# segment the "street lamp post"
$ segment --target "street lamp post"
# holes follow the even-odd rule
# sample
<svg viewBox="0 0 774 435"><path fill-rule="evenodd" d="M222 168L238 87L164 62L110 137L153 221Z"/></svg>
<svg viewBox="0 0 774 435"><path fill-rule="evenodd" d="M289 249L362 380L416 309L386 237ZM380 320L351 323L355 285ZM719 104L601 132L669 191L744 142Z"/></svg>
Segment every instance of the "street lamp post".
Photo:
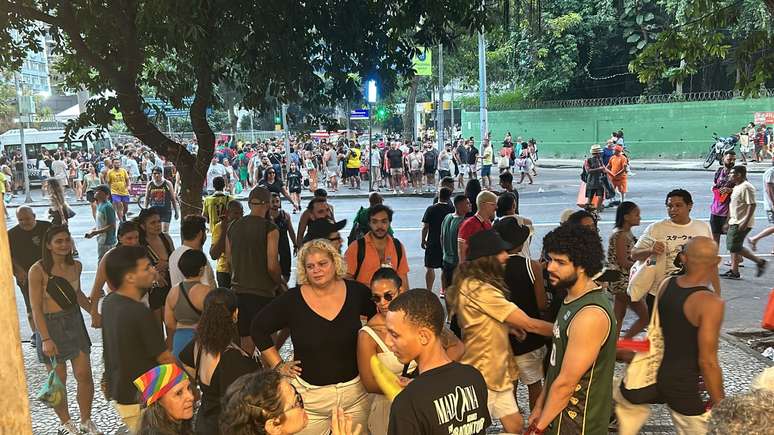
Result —
<svg viewBox="0 0 774 435"><path fill-rule="evenodd" d="M368 153L369 159L368 163L369 183L369 192L373 191L373 187L372 183L373 177L373 169L371 162L373 149L372 144L372 130L373 106L377 99L377 95L376 80L368 80L367 93L369 123L369 148Z"/></svg>
<svg viewBox="0 0 774 435"><path fill-rule="evenodd" d="M28 160L24 135L23 111L21 100L21 89L19 84L18 73L14 73L14 78L19 120L19 131L20 145L23 161L23 171L25 195L25 203L31 203L32 201L30 189L29 175Z"/></svg>

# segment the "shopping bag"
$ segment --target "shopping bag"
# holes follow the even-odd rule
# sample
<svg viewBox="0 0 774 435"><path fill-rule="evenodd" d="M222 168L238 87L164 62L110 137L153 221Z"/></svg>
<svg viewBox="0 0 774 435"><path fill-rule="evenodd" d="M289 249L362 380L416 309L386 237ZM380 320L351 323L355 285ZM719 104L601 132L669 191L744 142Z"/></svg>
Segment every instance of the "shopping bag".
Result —
<svg viewBox="0 0 774 435"><path fill-rule="evenodd" d="M66 395L66 389L56 373L57 362L56 361L56 357L51 357L51 369L46 380L37 395L37 399L44 403L50 407L53 408L61 404Z"/></svg>
<svg viewBox="0 0 774 435"><path fill-rule="evenodd" d="M630 391L643 389L656 384L658 372L663 359L664 347L663 333L660 324L658 305L660 293L656 297L648 329L647 338L649 345L647 352L637 352L632 360L625 370L623 385L625 389Z"/></svg>
<svg viewBox="0 0 774 435"><path fill-rule="evenodd" d="M774 289L772 289L770 293L767 305L764 311L762 320L761 324L762 328L770 330L774 330Z"/></svg>
<svg viewBox="0 0 774 435"><path fill-rule="evenodd" d="M235 194L237 194L238 195L242 193L243 189L243 186L240 180L235 183Z"/></svg>

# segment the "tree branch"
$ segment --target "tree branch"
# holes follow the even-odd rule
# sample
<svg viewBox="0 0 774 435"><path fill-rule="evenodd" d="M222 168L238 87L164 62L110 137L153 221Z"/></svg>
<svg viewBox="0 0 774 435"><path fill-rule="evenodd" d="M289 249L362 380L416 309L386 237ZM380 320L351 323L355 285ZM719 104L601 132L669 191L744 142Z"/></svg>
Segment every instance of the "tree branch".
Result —
<svg viewBox="0 0 774 435"><path fill-rule="evenodd" d="M55 26L60 26L61 22L60 18L46 13L37 9L16 3L13 3L9 1L5 9L12 11L22 16L31 20L43 22Z"/></svg>
<svg viewBox="0 0 774 435"><path fill-rule="evenodd" d="M81 33L68 0L60 0L61 12L61 19L59 25L67 34L70 38L70 42L75 50L84 57L97 69L114 84L119 81L118 71L96 53L89 48L81 36Z"/></svg>

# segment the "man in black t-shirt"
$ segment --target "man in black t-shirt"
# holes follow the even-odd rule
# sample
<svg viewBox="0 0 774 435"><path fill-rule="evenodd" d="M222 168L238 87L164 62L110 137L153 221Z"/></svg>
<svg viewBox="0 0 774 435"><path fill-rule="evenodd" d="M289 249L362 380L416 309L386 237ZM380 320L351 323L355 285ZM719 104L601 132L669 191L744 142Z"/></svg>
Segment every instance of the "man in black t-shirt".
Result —
<svg viewBox="0 0 774 435"><path fill-rule="evenodd" d="M467 161L470 178L473 179L477 178L477 164L479 157L479 151L475 146L472 138L466 143L467 157Z"/></svg>
<svg viewBox="0 0 774 435"><path fill-rule="evenodd" d="M439 192L438 202L432 205L427 208L422 219L423 223L421 245L425 252L424 259L424 263L426 270L426 288L432 291L435 278L435 269L440 269L443 264L443 252L441 240L441 225L446 215L454 212L455 208L450 203L452 190L447 187L442 187Z"/></svg>
<svg viewBox="0 0 774 435"><path fill-rule="evenodd" d="M117 289L105 298L102 307L102 323L103 357L105 368L106 395L109 400L115 401L115 409L132 434L139 426L141 408L139 393L132 382L148 370L160 364L176 363L175 359L167 349L161 332L151 311L141 300L156 278L156 272L148 259L145 248L128 246L119 246L110 251L105 258L107 278L111 286Z"/></svg>
<svg viewBox="0 0 774 435"><path fill-rule="evenodd" d="M453 433L483 435L492 422L487 408L488 392L481 372L470 366L451 361L444 350L441 337L445 319L444 310L439 300L433 293L423 289L413 289L401 294L392 301L386 314L387 345L401 363L407 364L413 360L417 362L420 375L410 382L394 399L391 406L388 435L447 435Z"/></svg>
<svg viewBox="0 0 774 435"><path fill-rule="evenodd" d="M41 245L46 232L51 226L51 222L37 220L33 210L27 206L19 206L16 212L18 224L9 230L8 234L13 270L17 284L23 296L29 324L32 330L36 331L31 312L28 282L28 271L34 263L41 259L42 253ZM34 346L34 333L31 342Z"/></svg>
<svg viewBox="0 0 774 435"><path fill-rule="evenodd" d="M391 188L396 192L401 185L404 173L403 162L403 153L398 147L397 142L393 142L390 147L390 149L386 153L386 158L388 162L389 168Z"/></svg>

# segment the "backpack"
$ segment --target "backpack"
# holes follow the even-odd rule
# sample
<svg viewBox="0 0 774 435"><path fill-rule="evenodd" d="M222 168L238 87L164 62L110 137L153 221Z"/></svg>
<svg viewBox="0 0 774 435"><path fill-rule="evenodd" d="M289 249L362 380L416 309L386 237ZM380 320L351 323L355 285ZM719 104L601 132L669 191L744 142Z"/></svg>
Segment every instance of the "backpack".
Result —
<svg viewBox="0 0 774 435"><path fill-rule="evenodd" d="M357 241L357 245L358 249L357 254L357 264L355 272L353 275L353 279L357 280L359 274L365 257L365 239L361 237ZM397 255L397 264L399 265L402 260L403 256L403 251L401 242L396 238L392 238Z"/></svg>
<svg viewBox="0 0 774 435"><path fill-rule="evenodd" d="M360 222L358 218L361 214L361 210L367 210L362 207L357 214L355 219L354 219L352 228L347 238L347 243L350 244L356 240L363 238L367 234L369 230L368 226L363 226Z"/></svg>

